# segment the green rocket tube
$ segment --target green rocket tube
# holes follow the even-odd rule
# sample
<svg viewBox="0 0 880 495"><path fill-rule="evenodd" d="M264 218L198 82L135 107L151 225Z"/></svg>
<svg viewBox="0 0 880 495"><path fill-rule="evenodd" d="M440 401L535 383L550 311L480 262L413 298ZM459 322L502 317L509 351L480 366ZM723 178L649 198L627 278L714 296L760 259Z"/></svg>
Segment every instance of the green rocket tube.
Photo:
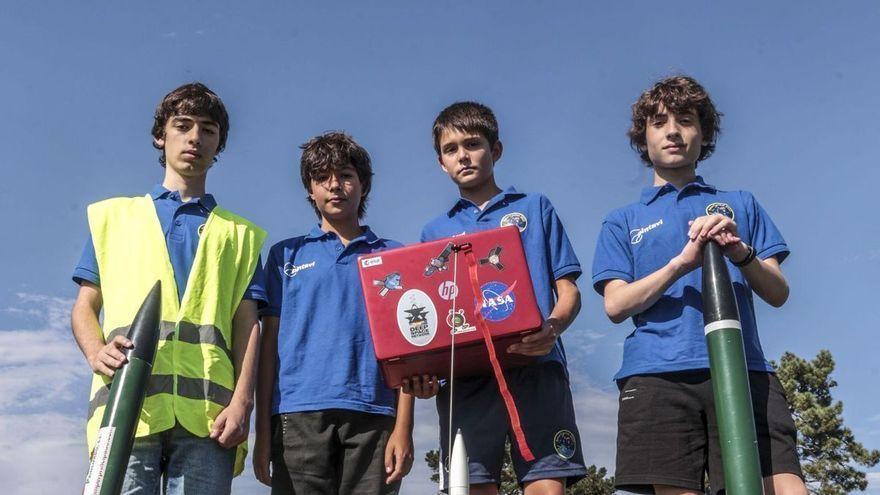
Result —
<svg viewBox="0 0 880 495"><path fill-rule="evenodd" d="M133 347L125 350L127 361L114 375L108 399L86 481L84 495L118 495L121 489L132 448L137 425L145 395L146 386L150 376L158 342L161 305L161 285L158 280L146 298L133 321L127 337L132 341Z"/></svg>
<svg viewBox="0 0 880 495"><path fill-rule="evenodd" d="M708 242L703 253L702 289L704 324L709 356L716 414L720 439L726 493L730 495L754 495L763 493L763 487L746 362L741 327L735 295L725 260L719 246L714 242Z"/></svg>

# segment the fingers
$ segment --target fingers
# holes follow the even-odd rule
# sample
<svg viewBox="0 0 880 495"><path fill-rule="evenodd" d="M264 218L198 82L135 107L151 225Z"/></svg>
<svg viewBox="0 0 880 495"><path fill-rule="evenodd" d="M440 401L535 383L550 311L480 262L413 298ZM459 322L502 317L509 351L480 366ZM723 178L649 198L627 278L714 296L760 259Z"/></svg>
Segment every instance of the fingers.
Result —
<svg viewBox="0 0 880 495"><path fill-rule="evenodd" d="M414 396L421 399L425 399L435 396L439 391L439 381L436 375L430 376L426 374L421 376L415 375L409 378L404 378L402 384L401 388L403 392Z"/></svg>
<svg viewBox="0 0 880 495"><path fill-rule="evenodd" d="M218 415L214 422L210 432L209 437L215 440L218 440L225 427L226 417L225 410Z"/></svg>
<svg viewBox="0 0 880 495"><path fill-rule="evenodd" d="M689 227L688 236L691 240L695 240L699 238L706 239L717 235L722 231L726 230L736 233L736 223L731 219L723 215L717 214L699 217L689 222Z"/></svg>
<svg viewBox="0 0 880 495"><path fill-rule="evenodd" d="M129 339L121 335L117 335L112 339L110 343L115 345L115 347L120 348L133 348L133 343Z"/></svg>
<svg viewBox="0 0 880 495"><path fill-rule="evenodd" d="M386 471L389 475L386 479L386 484L391 484L400 480L408 473L411 468L412 460L411 455L407 455L403 450L395 446L391 451L392 462L391 463L386 459ZM388 450L386 450L386 458L388 455Z"/></svg>
<svg viewBox="0 0 880 495"><path fill-rule="evenodd" d="M385 473L389 475L386 479L386 484L391 483L391 476L394 472L395 454L395 446L393 441L389 441L385 448L384 459Z"/></svg>

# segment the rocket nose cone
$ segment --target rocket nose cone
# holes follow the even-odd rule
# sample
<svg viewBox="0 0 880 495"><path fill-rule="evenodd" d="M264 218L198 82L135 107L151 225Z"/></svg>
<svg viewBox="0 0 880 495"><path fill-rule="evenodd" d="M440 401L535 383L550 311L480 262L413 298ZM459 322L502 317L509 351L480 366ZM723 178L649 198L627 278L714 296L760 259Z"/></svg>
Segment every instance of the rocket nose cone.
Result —
<svg viewBox="0 0 880 495"><path fill-rule="evenodd" d="M714 242L709 242L704 246L703 259L702 282L702 292L704 324L722 320L739 319L738 310L736 303L736 299L726 261L719 245Z"/></svg>
<svg viewBox="0 0 880 495"><path fill-rule="evenodd" d="M469 476L468 459L464 440L460 429L456 435L453 444L450 461L449 480L450 495L467 494L469 487Z"/></svg>
<svg viewBox="0 0 880 495"><path fill-rule="evenodd" d="M133 347L129 353L129 358L138 358L151 364L154 358L159 336L159 329L161 314L161 282L157 281L148 294L134 318L127 338L133 342Z"/></svg>

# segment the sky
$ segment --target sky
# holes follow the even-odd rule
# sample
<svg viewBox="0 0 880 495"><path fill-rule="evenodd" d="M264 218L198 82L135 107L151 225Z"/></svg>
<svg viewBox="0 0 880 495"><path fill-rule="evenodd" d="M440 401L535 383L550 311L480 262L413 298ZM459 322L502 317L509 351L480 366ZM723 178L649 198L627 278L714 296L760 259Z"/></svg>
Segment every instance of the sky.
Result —
<svg viewBox="0 0 880 495"><path fill-rule="evenodd" d="M880 448L880 361L876 360L880 229L873 190L880 177L876 154L880 77L880 5L873 2L736 2L532 1L439 2L389 0L352 2L224 2L72 3L59 1L6 3L0 9L0 143L0 206L7 229L0 247L5 283L0 289L0 477L4 494L65 492L83 482L87 467L84 433L89 371L70 334L67 315L77 290L70 277L87 236L85 206L106 197L144 194L163 177L149 134L154 108L165 93L185 82L202 81L222 96L232 118L228 145L209 175L208 188L221 204L269 230L269 244L307 231L316 220L298 178L298 145L327 130L345 130L371 153L376 174L366 222L381 236L414 243L423 224L453 203L458 193L438 167L430 137L431 121L446 104L465 99L481 101L496 110L505 154L495 167L499 184L545 194L553 201L587 274L602 218L609 210L635 200L652 178L626 140L630 106L642 90L666 74L687 73L702 81L724 115L717 151L698 169L708 182L722 188L751 190L781 230L793 253L782 266L791 286L791 298L780 310L758 303L758 323L766 356L775 360L788 350L808 359L829 348L836 361L834 397L843 401L845 422L868 448ZM613 469L617 394L611 378L620 365L622 344L631 323L611 324L585 276L582 280L583 309L565 337L579 426L587 461ZM433 401L418 402L415 469L404 482L402 494L433 493L422 457L439 443ZM268 493L247 470L234 484L235 493ZM880 467L868 476L877 487L868 491L880 495Z"/></svg>

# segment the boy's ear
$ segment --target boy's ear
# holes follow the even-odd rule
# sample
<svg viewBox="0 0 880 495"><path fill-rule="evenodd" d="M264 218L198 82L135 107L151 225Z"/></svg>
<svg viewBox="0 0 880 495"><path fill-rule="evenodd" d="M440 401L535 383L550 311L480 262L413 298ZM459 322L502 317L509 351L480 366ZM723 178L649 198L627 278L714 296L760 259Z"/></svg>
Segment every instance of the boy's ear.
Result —
<svg viewBox="0 0 880 495"><path fill-rule="evenodd" d="M155 148L160 150L164 149L164 145L165 141L164 136L160 138L153 137L153 145Z"/></svg>
<svg viewBox="0 0 880 495"><path fill-rule="evenodd" d="M438 162L443 172L448 174L448 171L440 155L438 155L437 160L438 158Z"/></svg>
<svg viewBox="0 0 880 495"><path fill-rule="evenodd" d="M503 147L502 142L498 139L492 147L492 152L493 162L499 161L502 155L503 151Z"/></svg>

